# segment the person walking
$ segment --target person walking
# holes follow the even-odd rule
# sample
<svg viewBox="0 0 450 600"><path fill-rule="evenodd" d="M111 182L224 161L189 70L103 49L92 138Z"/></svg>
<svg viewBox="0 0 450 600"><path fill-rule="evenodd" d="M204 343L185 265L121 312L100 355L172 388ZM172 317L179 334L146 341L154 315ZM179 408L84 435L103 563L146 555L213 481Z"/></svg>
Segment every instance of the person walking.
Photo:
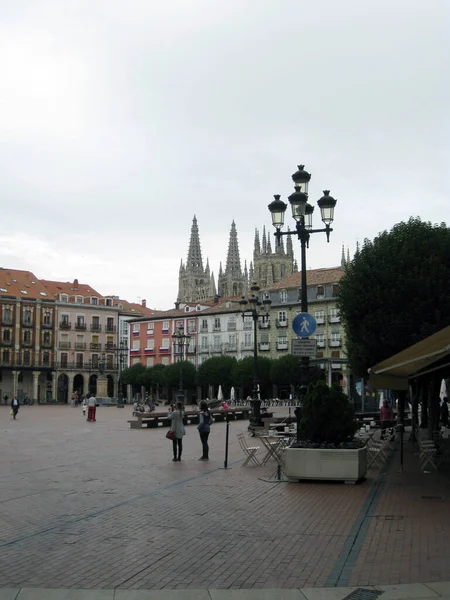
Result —
<svg viewBox="0 0 450 600"><path fill-rule="evenodd" d="M394 419L393 411L387 400L384 400L380 412L381 430L381 439L384 439L386 432L386 428L392 427Z"/></svg>
<svg viewBox="0 0 450 600"><path fill-rule="evenodd" d="M90 392L88 399L88 414L87 421L96 421L96 398L94 394Z"/></svg>
<svg viewBox="0 0 450 600"><path fill-rule="evenodd" d="M206 401L202 400L200 404L199 422L198 429L202 446L202 456L197 460L209 460L209 449L208 440L210 432L210 425L212 424L213 420L212 416L208 408Z"/></svg>
<svg viewBox="0 0 450 600"><path fill-rule="evenodd" d="M185 434L185 429L183 421L184 415L183 405L181 401L177 401L175 407L172 404L171 409L172 410L168 413L168 417L171 421L171 430L175 433L175 437L172 441L173 445L173 461L181 461L182 449L182 439Z"/></svg>
<svg viewBox="0 0 450 600"><path fill-rule="evenodd" d="M8 397L7 393L5 393L3 399L4 401L4 405L7 406L8 401Z"/></svg>
<svg viewBox="0 0 450 600"><path fill-rule="evenodd" d="M13 399L11 403L11 407L13 414L13 418L15 421L19 410L20 404L16 394L14 394Z"/></svg>

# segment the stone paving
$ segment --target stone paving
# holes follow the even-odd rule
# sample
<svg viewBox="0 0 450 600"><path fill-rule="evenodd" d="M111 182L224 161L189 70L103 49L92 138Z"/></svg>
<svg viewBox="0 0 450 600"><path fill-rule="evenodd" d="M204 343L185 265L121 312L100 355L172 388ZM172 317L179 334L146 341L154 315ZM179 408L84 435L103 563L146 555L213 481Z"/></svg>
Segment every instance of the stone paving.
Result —
<svg viewBox="0 0 450 600"><path fill-rule="evenodd" d="M272 461L265 468L240 467L243 458L235 437L247 428L245 421L230 423L229 469L224 470L225 423L214 423L210 439L210 462L197 462L201 447L195 425L187 428L182 462L171 462L171 442L165 439L165 429L129 430L127 422L132 408L99 408L97 423L86 423L79 409L68 407L21 407L18 420L13 422L6 407L0 407L0 585L4 588L59 588L116 590L115 599L127 590L210 590L244 590L317 588L368 585L450 581L450 559L444 543L450 538L449 479L447 474L420 474L417 469L417 457L408 445L404 473L400 472L397 452L386 476L380 479L378 471L370 471L367 480L355 486L321 483L290 484L266 481L276 470ZM287 413L287 408L276 408L276 414Z"/></svg>

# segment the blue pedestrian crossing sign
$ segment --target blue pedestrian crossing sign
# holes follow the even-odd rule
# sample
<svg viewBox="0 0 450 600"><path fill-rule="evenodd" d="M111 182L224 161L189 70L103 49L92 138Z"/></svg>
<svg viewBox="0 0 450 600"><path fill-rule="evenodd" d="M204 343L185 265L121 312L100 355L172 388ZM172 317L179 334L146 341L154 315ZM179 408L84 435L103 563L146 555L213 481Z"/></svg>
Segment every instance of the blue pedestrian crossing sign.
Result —
<svg viewBox="0 0 450 600"><path fill-rule="evenodd" d="M301 312L295 316L292 322L292 327L294 332L300 337L304 338L312 336L315 332L317 325L316 321L314 317L308 313Z"/></svg>

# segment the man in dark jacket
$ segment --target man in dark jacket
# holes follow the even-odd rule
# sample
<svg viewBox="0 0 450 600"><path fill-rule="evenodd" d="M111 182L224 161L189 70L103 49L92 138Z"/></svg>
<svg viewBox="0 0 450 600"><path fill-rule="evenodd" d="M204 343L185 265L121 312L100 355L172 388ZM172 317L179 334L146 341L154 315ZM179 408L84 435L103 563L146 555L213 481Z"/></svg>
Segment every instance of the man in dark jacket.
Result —
<svg viewBox="0 0 450 600"><path fill-rule="evenodd" d="M13 419L15 420L19 410L20 404L16 394L15 393L11 402L11 408L13 412Z"/></svg>

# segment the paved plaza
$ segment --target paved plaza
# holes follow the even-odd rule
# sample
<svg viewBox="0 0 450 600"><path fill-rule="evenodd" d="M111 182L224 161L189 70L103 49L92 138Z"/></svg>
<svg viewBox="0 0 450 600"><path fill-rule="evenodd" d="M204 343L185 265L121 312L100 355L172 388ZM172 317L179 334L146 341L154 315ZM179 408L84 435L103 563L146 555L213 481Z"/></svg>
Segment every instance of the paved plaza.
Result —
<svg viewBox="0 0 450 600"><path fill-rule="evenodd" d="M180 598L222 598L220 590L254 590L253 598L305 598L299 588L333 588L328 590L302 590L308 600L340 600L349 587L427 583L404 597L436 597L440 593L434 582L450 581L450 479L448 473L419 473L415 451L407 442L403 473L397 448L384 476L372 469L363 483L352 485L321 483L282 483L267 480L276 473L273 461L262 467L241 467L243 458L235 436L247 428L244 420L230 423L229 469L224 470L225 423L214 423L210 439L210 462L197 462L202 450L195 425L187 427L182 462L172 462L171 443L165 437L166 429L129 430L130 408L98 408L98 422L87 423L79 409L66 406L21 407L17 422L11 419L8 407L0 407L0 599L52 597L27 588L54 588L104 590L86 598L164 598L168 595L155 596L156 590L184 590ZM264 595L262 589L285 589L276 596ZM275 408L276 414L287 414L288 408ZM143 595L135 590L154 590ZM448 585L442 595L450 595Z"/></svg>

